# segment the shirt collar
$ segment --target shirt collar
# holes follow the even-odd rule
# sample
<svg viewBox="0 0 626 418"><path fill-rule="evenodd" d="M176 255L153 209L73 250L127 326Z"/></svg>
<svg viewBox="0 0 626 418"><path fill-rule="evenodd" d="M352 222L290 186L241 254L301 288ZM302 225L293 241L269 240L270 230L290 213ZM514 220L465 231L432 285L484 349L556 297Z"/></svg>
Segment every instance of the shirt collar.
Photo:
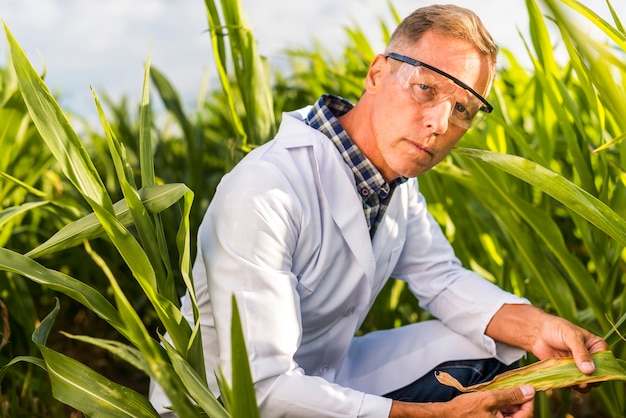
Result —
<svg viewBox="0 0 626 418"><path fill-rule="evenodd" d="M395 187L408 179L404 177L400 177L391 182L391 185L385 181L384 177L352 140L337 119L353 108L352 104L339 96L331 95L323 95L314 104L305 119L307 124L325 134L334 144L353 173L359 193L364 201L374 194L378 194L382 198L386 198Z"/></svg>

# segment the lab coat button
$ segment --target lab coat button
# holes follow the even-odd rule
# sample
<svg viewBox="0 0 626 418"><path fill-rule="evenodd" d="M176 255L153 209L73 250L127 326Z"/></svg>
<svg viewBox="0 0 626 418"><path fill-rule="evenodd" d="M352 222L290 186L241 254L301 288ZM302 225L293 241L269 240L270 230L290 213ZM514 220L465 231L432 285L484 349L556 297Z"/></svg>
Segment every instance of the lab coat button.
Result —
<svg viewBox="0 0 626 418"><path fill-rule="evenodd" d="M356 308L352 307L348 309L344 312L344 316L346 317L352 315L355 311L355 309Z"/></svg>
<svg viewBox="0 0 626 418"><path fill-rule="evenodd" d="M320 370L320 374L323 375L327 373L328 373L329 369L329 367L327 366L322 366Z"/></svg>

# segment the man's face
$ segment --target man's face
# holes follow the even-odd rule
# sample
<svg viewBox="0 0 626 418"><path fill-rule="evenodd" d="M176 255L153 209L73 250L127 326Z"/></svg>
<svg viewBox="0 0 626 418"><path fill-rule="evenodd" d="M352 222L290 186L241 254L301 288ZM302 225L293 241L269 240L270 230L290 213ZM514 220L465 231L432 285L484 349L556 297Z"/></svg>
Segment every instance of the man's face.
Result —
<svg viewBox="0 0 626 418"><path fill-rule="evenodd" d="M434 104L424 105L419 102L419 95L428 94L430 87L421 81L420 77L427 77L428 73L410 79L408 84L402 86L397 73L402 65L406 68L410 64L403 64L393 59L379 56L370 69L366 83L367 94L372 94L372 109L369 124L373 137L366 153L388 181L399 176L414 177L420 175L441 161L457 143L467 129L449 118L451 113L466 108L457 106L467 99L465 90L446 87L442 84L437 90L447 92L436 95L444 100L436 100ZM489 87L490 75L490 66L469 43L434 32L427 32L411 49L402 51L393 51L428 64L449 74L468 85L484 97ZM436 78L434 83L442 81ZM448 80L442 76L442 80Z"/></svg>

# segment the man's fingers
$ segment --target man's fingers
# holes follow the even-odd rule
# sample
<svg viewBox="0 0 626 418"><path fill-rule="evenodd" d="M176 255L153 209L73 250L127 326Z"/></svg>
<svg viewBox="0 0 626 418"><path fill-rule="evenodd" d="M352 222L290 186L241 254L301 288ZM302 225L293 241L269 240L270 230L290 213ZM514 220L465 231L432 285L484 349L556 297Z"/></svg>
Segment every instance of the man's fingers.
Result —
<svg viewBox="0 0 626 418"><path fill-rule="evenodd" d="M534 405L533 399L535 394L535 389L530 385L524 385L519 387L498 390L494 390L495 402L489 410L497 417L527 418L532 416Z"/></svg>
<svg viewBox="0 0 626 418"><path fill-rule="evenodd" d="M609 350L607 343L601 338L592 334L586 332L583 341L583 346L586 348L577 352L573 352L572 354L580 371L585 374L592 374L595 370L595 365L591 356L591 354L601 351Z"/></svg>
<svg viewBox="0 0 626 418"><path fill-rule="evenodd" d="M494 395L496 395L497 403L497 407L505 406L510 405L519 405L533 399L535 394L535 390L533 386L529 385L524 385L519 387L505 389L494 391Z"/></svg>
<svg viewBox="0 0 626 418"><path fill-rule="evenodd" d="M595 370L595 365L593 361L590 353L585 345L583 338L581 344L575 348L572 349L572 355L577 366L579 370L583 373L587 375L592 374Z"/></svg>
<svg viewBox="0 0 626 418"><path fill-rule="evenodd" d="M585 356L580 357L582 358L575 358L576 363L579 370L583 373L587 375L592 374L595 370L595 365L593 361L589 355Z"/></svg>

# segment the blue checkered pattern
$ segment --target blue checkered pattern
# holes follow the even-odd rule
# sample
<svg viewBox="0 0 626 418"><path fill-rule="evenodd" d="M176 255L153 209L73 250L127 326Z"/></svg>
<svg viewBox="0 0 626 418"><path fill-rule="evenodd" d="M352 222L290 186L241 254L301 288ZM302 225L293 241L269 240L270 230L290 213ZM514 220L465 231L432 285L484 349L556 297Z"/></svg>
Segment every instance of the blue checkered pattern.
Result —
<svg viewBox="0 0 626 418"><path fill-rule="evenodd" d="M337 118L351 110L353 105L341 97L330 95L323 95L318 99L305 119L307 124L325 134L334 144L353 173L356 185L362 200L364 214L370 233L370 237L374 236L376 230L385 212L394 190L397 186L407 180L404 176L394 179L391 183L387 183L379 171L354 143L340 124Z"/></svg>

